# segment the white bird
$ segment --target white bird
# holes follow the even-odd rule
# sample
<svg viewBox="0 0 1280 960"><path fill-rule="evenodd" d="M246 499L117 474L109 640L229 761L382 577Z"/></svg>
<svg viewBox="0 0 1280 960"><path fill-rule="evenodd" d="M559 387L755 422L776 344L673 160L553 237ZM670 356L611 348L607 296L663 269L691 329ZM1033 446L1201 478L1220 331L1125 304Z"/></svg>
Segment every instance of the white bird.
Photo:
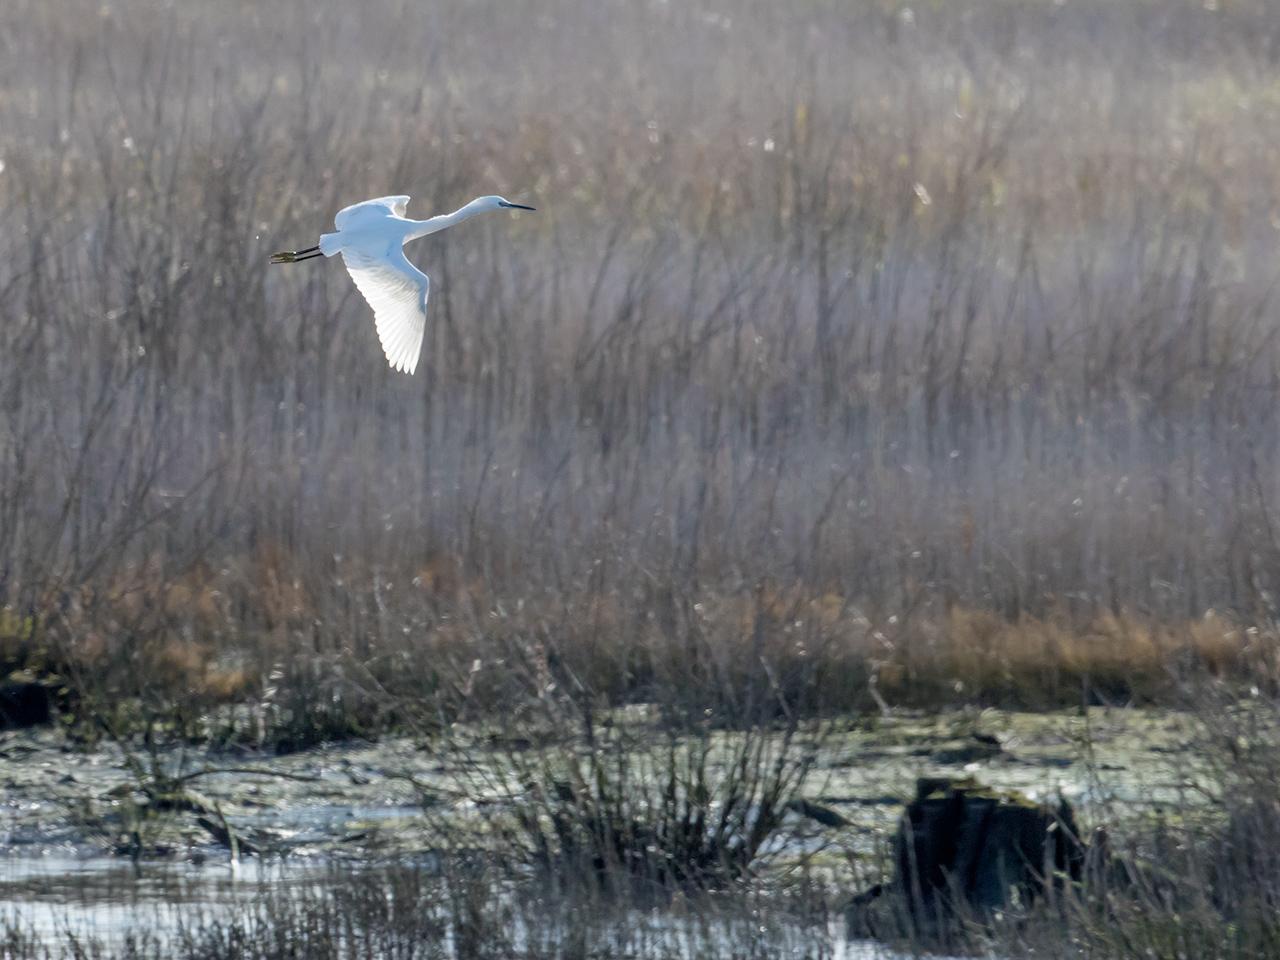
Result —
<svg viewBox="0 0 1280 960"><path fill-rule="evenodd" d="M321 235L318 245L304 250L279 252L271 255L271 263L295 263L321 256L330 257L340 253L356 286L374 311L376 326L381 345L391 367L413 375L421 352L430 282L427 276L407 259L402 248L409 241L444 230L481 213L504 208L533 211L534 207L513 203L499 196L480 196L455 212L420 221L405 217L409 196L391 196L368 200L345 207L335 217L336 232Z"/></svg>

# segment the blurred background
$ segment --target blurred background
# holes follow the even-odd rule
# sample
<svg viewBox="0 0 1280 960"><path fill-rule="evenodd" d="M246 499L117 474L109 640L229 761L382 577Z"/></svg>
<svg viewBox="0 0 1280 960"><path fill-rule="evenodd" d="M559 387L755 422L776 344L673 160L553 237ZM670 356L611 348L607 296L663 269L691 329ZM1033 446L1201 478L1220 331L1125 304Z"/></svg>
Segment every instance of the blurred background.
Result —
<svg viewBox="0 0 1280 960"><path fill-rule="evenodd" d="M617 0L301 3L8 0L0 10L0 635L10 666L42 659L112 698L137 695L191 716L218 702L296 697L278 716L323 715L301 738L376 727L416 703L463 714L511 693L511 657L615 704L678 686L727 710L769 663L774 682L820 712L920 701L1032 705L1160 700L1172 680L1201 672L1271 682L1280 571L1277 405L1280 382L1273 297L1280 220L1280 20L1251 0L969 0L965 2ZM403 191L421 218L492 192L537 205L539 213L477 222L415 245L410 255L433 279L424 357L413 378L388 371L367 308L336 261L269 269L269 251L312 245L345 203Z"/></svg>

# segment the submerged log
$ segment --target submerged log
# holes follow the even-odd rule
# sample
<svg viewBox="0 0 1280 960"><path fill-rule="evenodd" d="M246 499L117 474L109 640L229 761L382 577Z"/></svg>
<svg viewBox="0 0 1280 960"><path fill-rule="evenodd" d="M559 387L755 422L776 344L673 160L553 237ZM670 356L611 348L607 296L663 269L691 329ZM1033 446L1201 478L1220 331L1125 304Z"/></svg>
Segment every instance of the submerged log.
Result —
<svg viewBox="0 0 1280 960"><path fill-rule="evenodd" d="M814 821L824 826L838 828L847 826L849 821L837 811L826 805L803 798L793 799L787 806L788 809L803 817Z"/></svg>
<svg viewBox="0 0 1280 960"><path fill-rule="evenodd" d="M876 898L893 897L918 925L930 926L955 914L987 916L1016 902L1026 906L1067 882L1080 880L1086 859L1086 846L1079 838L1073 811L1064 798L1055 805L1035 803L1016 793L992 791L970 779L921 778L917 783L917 796L905 809L894 843L895 879L853 898L851 921Z"/></svg>
<svg viewBox="0 0 1280 960"><path fill-rule="evenodd" d="M237 859L240 853L260 855L261 851L257 845L238 835L224 817L220 815L217 821L204 816L200 816L196 818L197 823L216 841L230 850L232 855L232 859Z"/></svg>

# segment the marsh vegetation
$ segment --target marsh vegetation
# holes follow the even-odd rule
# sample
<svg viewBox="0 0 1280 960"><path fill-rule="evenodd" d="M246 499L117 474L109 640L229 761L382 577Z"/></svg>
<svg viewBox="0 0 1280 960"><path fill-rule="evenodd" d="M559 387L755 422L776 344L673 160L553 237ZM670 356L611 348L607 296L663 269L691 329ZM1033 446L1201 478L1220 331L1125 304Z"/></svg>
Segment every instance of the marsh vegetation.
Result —
<svg viewBox="0 0 1280 960"><path fill-rule="evenodd" d="M331 743L399 737L441 757L466 747L476 761L462 798L524 805L504 827L521 869L599 879L572 897L622 897L616 878L759 909L765 854L833 732L918 709L1160 707L1199 717L1197 780L1215 815L1129 823L1128 863L1149 862L1105 900L1085 896L1002 929L1002 938L1047 931L1040 950L1115 955L1196 951L1230 928L1239 957L1273 948L1275 880L1258 845L1276 816L1270 755L1280 595L1280 352L1273 303L1280 218L1280 23L1262 0L656 2L204 3L6 0L0 16L0 676L45 690L69 748L115 752L148 815L195 769L263 763ZM414 251L433 283L424 356L414 378L388 372L366 308L334 262L268 270L270 251L312 243L346 202L404 190L421 216L489 191L536 203L538 214L461 228ZM784 912L833 916L857 873L798 860L768 893ZM290 905L254 930L298 931L336 913L320 887L320 907ZM183 942L189 956L220 956L257 936L222 926ZM491 892L441 902L502 914L507 876ZM368 873L371 902L428 879ZM467 954L465 935L415 933L430 949ZM605 951L549 938L559 956ZM13 927L8 952L35 950ZM413 923L454 923L431 909Z"/></svg>

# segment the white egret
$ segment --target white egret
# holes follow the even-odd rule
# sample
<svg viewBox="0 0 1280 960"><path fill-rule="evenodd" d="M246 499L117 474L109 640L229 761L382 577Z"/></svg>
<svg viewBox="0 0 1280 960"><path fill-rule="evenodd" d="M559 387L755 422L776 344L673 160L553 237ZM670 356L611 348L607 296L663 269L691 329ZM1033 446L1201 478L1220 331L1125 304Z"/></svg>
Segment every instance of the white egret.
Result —
<svg viewBox="0 0 1280 960"><path fill-rule="evenodd" d="M497 209L535 210L495 195L476 198L455 212L420 221L405 217L409 196L391 196L368 200L345 207L335 217L336 232L321 235L318 245L304 250L279 252L271 255L271 263L296 263L322 256L329 257L340 253L351 278L374 312L377 331L385 355L392 368L413 374L417 365L424 333L425 319L430 284L427 276L407 259L402 248L409 241L444 230L481 213Z"/></svg>

